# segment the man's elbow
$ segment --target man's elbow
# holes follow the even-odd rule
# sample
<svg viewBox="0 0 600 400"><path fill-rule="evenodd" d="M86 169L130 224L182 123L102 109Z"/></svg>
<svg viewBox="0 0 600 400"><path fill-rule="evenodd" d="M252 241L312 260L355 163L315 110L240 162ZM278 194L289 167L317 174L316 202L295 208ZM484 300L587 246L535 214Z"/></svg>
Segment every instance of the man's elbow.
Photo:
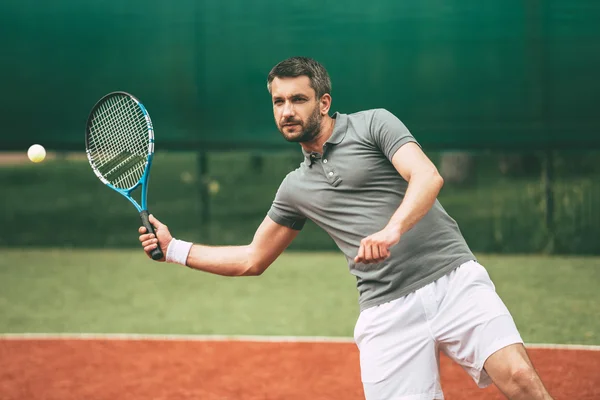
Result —
<svg viewBox="0 0 600 400"><path fill-rule="evenodd" d="M444 183L444 179L443 178L438 171L433 165L431 168L424 169L419 171L418 175L413 175L419 177L418 179L422 182L439 191L443 187Z"/></svg>
<svg viewBox="0 0 600 400"><path fill-rule="evenodd" d="M268 266L269 265L262 265L258 263L249 263L245 269L243 270L239 276L261 276Z"/></svg>
<svg viewBox="0 0 600 400"><path fill-rule="evenodd" d="M443 178L440 174L437 169L434 169L433 174L433 181L438 189L440 191L444 184L444 180Z"/></svg>
<svg viewBox="0 0 600 400"><path fill-rule="evenodd" d="M261 276L265 269L257 268L258 267L255 267L247 269L243 275L244 276Z"/></svg>

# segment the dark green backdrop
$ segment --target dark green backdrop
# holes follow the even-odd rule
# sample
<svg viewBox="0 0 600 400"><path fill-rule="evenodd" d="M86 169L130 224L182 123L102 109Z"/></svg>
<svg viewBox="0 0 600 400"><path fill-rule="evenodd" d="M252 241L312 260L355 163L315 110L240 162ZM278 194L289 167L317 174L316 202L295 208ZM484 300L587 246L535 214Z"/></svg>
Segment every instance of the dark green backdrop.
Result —
<svg viewBox="0 0 600 400"><path fill-rule="evenodd" d="M182 148L201 144L224 148L285 146L274 127L265 78L273 64L292 55L308 55L321 61L329 70L333 80L333 110L348 112L384 106L399 116L425 146L447 148L487 148L600 147L600 120L595 112L600 99L600 50L600 3L596 0L505 0L487 3L480 0L427 0L331 1L211 0L145 1L56 0L49 2L29 0L4 0L0 2L1 80L0 112L2 117L0 148L20 150L35 142L57 149L82 149L85 120L96 99L113 90L127 90L143 100L154 119L158 148Z"/></svg>

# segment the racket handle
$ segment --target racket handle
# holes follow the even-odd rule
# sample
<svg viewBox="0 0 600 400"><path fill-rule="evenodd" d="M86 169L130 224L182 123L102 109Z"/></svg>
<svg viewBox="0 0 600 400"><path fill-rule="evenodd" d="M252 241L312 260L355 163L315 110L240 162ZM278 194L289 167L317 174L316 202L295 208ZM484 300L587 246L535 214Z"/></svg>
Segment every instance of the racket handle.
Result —
<svg viewBox="0 0 600 400"><path fill-rule="evenodd" d="M142 225L147 229L147 233L151 233L156 236L154 227L149 221L149 214L147 210L140 211L140 214ZM153 260L161 260L164 256L159 243L157 243L157 247L151 251L150 255Z"/></svg>

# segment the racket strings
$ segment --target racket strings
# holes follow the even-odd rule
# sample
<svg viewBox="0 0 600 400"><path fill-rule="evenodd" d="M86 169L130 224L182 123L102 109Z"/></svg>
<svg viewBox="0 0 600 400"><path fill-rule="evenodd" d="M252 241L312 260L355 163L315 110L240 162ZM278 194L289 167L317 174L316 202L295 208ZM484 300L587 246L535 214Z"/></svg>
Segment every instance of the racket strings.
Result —
<svg viewBox="0 0 600 400"><path fill-rule="evenodd" d="M144 113L136 102L125 95L110 98L94 112L91 122L88 135L88 150L90 154L90 158L99 173L114 186L123 189L132 188L137 184L143 175L148 156L149 134L149 122Z"/></svg>
<svg viewBox="0 0 600 400"><path fill-rule="evenodd" d="M124 103L117 101L116 106L125 105L120 113L113 113L112 118L106 118L106 113L104 113L102 122L106 122L112 134L112 138L116 149L125 149L113 157L114 152L110 155L109 160L102 168L105 178L110 181L114 181L119 186L131 187L136 184L141 176L145 162L147 139L147 126L145 117L137 105L130 101ZM128 133L133 133L142 132L139 137L140 141L133 141L129 140L128 135L118 134L121 131L120 127L125 127L124 131ZM141 174L137 174L138 170L133 167L141 163ZM141 146L135 148L131 146L141 142Z"/></svg>
<svg viewBox="0 0 600 400"><path fill-rule="evenodd" d="M126 140L127 135L99 135L100 140L95 141L96 146L103 150L98 152L99 158L97 166L102 175L116 187L125 188L133 187L142 175L145 162L145 153L143 150L139 151L132 147L132 142ZM118 119L104 121L99 121L106 123L106 127L112 132L132 132L132 128L130 124L124 125L119 123Z"/></svg>

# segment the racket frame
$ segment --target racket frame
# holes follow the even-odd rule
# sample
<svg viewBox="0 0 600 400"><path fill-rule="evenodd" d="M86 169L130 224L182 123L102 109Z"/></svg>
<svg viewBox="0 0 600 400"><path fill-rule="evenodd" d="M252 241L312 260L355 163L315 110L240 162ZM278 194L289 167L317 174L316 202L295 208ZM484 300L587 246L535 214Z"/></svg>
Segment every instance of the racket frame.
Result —
<svg viewBox="0 0 600 400"><path fill-rule="evenodd" d="M96 176L107 186L126 197L136 208L140 212L147 210L147 189L149 178L150 166L151 168L154 152L154 129L148 112L144 105L134 96L129 93L122 91L116 91L107 94L97 101L90 113L87 121L85 138L86 140L86 153L89 162ZM119 188L113 185L104 177L93 163L89 149L89 131L96 109L108 98L116 96L117 95L123 95L127 96L136 102L138 106L142 111L145 118L149 135L148 151L145 168L142 176L135 185L130 188L126 189ZM131 195L132 192L142 185L141 202L141 206Z"/></svg>
<svg viewBox="0 0 600 400"><path fill-rule="evenodd" d="M107 186L125 197L133 204L140 214L143 224L147 229L149 233L155 234L154 229L148 220L147 201L147 195L149 176L154 154L154 132L153 125L148 112L144 105L134 96L128 92L120 91L115 91L107 94L97 101L90 112L87 120L85 137L86 153L89 163L98 179ZM146 164L142 175L135 185L126 189L119 188L110 183L93 163L91 153L89 149L89 134L91 125L97 109L102 104L109 98L119 95L123 95L128 97L134 101L143 113L148 131L148 142ZM132 192L141 186L141 205L133 198ZM164 256L159 246L151 254L153 259L159 259Z"/></svg>

